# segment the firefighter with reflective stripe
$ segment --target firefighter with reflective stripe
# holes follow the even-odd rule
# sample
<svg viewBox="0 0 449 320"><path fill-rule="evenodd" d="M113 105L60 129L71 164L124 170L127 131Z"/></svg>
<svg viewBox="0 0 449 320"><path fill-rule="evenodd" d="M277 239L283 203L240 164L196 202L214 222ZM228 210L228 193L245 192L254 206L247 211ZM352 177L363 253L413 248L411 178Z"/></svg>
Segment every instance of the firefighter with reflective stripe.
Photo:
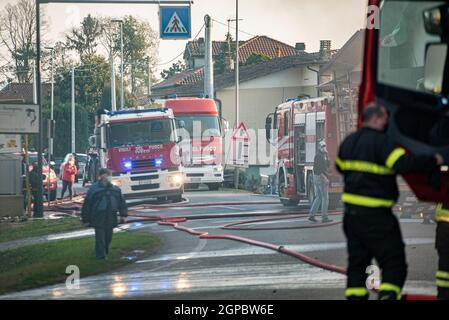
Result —
<svg viewBox="0 0 449 320"><path fill-rule="evenodd" d="M437 205L436 212L435 220L437 223L436 236L436 240L435 245L438 253L439 259L438 266L438 270L436 274L436 283L438 291L438 299L443 300L449 300L449 204L443 204L441 203Z"/></svg>
<svg viewBox="0 0 449 320"><path fill-rule="evenodd" d="M430 172L438 170L438 165L442 165L444 161L441 155L437 154L433 156L416 156L408 154L403 148L396 147L385 132L389 117L386 109L381 106L369 106L362 113L362 128L347 137L340 146L338 158L336 160L337 169L344 175L345 188L342 197L345 207L343 226L345 235L347 239L348 259L346 298L351 299L368 299L369 295L366 270L374 257L382 271L382 280L379 290L379 299L400 299L402 290L407 274L407 267L404 246L398 220L392 213L392 208L396 202L399 194L395 175L410 172Z"/></svg>

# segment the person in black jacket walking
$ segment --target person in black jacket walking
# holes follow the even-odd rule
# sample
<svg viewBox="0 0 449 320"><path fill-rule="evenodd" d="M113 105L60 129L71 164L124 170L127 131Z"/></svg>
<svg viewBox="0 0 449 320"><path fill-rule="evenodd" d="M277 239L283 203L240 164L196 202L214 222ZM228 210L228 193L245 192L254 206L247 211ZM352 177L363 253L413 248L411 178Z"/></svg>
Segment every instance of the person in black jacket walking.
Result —
<svg viewBox="0 0 449 320"><path fill-rule="evenodd" d="M89 190L84 201L82 209L82 223L95 228L95 250L97 259L106 259L109 252L109 246L112 240L113 230L118 224L117 211L121 218L119 223L126 223L127 211L127 205L120 189L111 183L112 174L109 169L103 168L99 170L99 180Z"/></svg>
<svg viewBox="0 0 449 320"><path fill-rule="evenodd" d="M328 218L328 211L329 197L328 193L329 179L328 175L329 162L327 153L326 144L323 140L318 143L318 149L314 159L313 175L314 189L315 193L315 197L310 209L309 216L310 221L316 222L315 215L320 205L321 205L322 222L325 223L330 221Z"/></svg>
<svg viewBox="0 0 449 320"><path fill-rule="evenodd" d="M351 299L367 299L369 295L366 282L367 278L366 270L372 259L376 259L382 271L382 282L379 289L379 300L396 300L401 298L401 293L407 274L407 267L404 246L398 221L392 212L392 208L395 204L399 194L396 179L397 174L416 172L431 173L437 171L439 166L443 164L445 160L440 154L429 156L420 156L408 154L406 150L396 146L384 132L388 122L389 116L387 110L381 106L369 106L362 113L362 128L347 137L341 144L336 162L337 168L344 176L345 187L342 197L345 207L343 227L347 240L348 260L346 298Z"/></svg>

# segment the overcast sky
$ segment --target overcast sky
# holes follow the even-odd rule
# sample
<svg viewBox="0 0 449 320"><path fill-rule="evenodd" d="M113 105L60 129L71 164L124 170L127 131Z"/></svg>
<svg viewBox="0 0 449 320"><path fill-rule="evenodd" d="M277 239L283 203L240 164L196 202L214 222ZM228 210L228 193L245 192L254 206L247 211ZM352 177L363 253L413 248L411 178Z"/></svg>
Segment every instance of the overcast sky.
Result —
<svg viewBox="0 0 449 320"><path fill-rule="evenodd" d="M319 47L319 39L332 39L334 49L340 48L351 36L354 32L363 27L367 1L361 0L240 0L240 26L241 30L253 35L265 35L294 46L296 42L306 42L307 51L316 51ZM55 40L62 38L62 33L79 24L83 17L88 14L118 17L125 15L133 15L148 21L156 31L159 31L158 14L158 5L112 4L99 5L95 4L45 4L44 8L49 22L48 39ZM228 19L235 18L235 0L195 0L192 6L192 36L196 35L203 24L205 14L209 14L213 18L226 24ZM161 40L159 48L159 63L163 63L171 60L184 50L186 41L176 40ZM213 40L223 40L227 31L226 26L215 23L213 27ZM8 3L13 3L18 0L0 0L0 10ZM252 36L241 32L240 39L245 40ZM163 68L170 65L163 65L159 68Z"/></svg>

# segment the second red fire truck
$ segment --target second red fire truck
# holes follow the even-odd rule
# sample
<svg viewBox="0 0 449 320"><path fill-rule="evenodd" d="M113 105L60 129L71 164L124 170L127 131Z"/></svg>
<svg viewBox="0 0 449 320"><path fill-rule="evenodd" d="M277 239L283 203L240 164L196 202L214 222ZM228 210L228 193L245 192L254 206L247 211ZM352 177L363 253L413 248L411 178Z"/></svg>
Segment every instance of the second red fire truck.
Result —
<svg viewBox="0 0 449 320"><path fill-rule="evenodd" d="M301 199L308 199L311 204L314 197L313 172L313 165L317 144L321 140L326 141L329 159L336 159L340 137L338 131L343 138L350 128L338 128L332 96L313 99L293 99L276 107L275 112L267 117L266 128L268 137L274 128L277 133L277 137L270 137L272 142L277 144L277 159L276 163L278 187L281 202L285 205L297 205ZM336 207L339 203L339 199L343 185L341 177L331 164L329 179L329 193L330 207Z"/></svg>

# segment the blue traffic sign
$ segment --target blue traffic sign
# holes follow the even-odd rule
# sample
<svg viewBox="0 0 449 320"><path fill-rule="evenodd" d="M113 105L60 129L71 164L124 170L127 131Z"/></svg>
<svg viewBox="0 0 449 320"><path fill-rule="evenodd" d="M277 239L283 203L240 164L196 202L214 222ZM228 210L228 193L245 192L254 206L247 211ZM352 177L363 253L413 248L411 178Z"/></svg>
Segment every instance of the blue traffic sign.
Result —
<svg viewBox="0 0 449 320"><path fill-rule="evenodd" d="M190 6L161 6L159 14L160 18L160 38L165 39L187 39L191 38L191 17Z"/></svg>

